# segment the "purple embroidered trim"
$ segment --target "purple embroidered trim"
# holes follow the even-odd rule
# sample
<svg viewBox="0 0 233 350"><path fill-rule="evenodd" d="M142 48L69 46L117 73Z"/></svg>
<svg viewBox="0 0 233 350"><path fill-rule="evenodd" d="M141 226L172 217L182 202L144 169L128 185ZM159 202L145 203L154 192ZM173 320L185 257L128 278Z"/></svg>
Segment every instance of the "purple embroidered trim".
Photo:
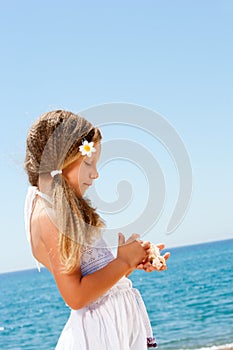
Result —
<svg viewBox="0 0 233 350"><path fill-rule="evenodd" d="M147 347L150 348L157 348L158 346L156 342L155 338L150 337L148 338L147 339Z"/></svg>

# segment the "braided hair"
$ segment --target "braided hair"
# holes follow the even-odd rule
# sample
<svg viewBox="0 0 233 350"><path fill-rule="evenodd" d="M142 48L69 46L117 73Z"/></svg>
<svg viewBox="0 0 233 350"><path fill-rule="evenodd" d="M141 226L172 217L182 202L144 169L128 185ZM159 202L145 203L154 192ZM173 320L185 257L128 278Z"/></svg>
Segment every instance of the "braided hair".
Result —
<svg viewBox="0 0 233 350"><path fill-rule="evenodd" d="M81 155L79 148L84 139L90 142L100 142L102 137L98 128L94 128L92 124L82 117L71 112L62 110L56 110L41 115L37 121L33 124L28 133L26 145L25 169L27 173L29 181L32 186L39 186L41 191L49 195L52 202L53 214L53 220L59 231L59 247L60 257L66 273L70 273L76 270L79 263L83 247L91 244L96 237L100 234L100 228L104 226L103 221L92 206L89 200L84 198L78 198L74 190L63 175L51 177L50 173L55 169L64 169L78 159Z"/></svg>

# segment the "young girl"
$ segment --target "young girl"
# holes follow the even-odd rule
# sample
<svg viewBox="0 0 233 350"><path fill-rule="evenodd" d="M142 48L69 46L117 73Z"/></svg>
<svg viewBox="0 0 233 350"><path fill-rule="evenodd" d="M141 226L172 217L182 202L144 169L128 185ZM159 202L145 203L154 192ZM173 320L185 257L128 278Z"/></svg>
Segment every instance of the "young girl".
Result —
<svg viewBox="0 0 233 350"><path fill-rule="evenodd" d="M25 224L33 255L37 261L45 266L53 275L60 293L65 302L71 309L70 317L64 328L56 346L56 350L141 350L157 346L152 334L151 327L145 307L139 292L132 287L132 283L126 276L138 267L148 272L154 270L148 260L151 247L150 243L141 241L138 234L134 234L125 242L124 234L119 234L119 243L116 258L101 236L101 231L104 227L104 223L91 204L84 196L85 192L99 176L96 168L101 150L101 132L84 118L67 111L57 110L42 115L33 125L29 131L27 139L25 166L31 186L29 187L25 204ZM169 258L168 252L163 258ZM165 245L158 245L161 250ZM164 265L160 270L167 269Z"/></svg>

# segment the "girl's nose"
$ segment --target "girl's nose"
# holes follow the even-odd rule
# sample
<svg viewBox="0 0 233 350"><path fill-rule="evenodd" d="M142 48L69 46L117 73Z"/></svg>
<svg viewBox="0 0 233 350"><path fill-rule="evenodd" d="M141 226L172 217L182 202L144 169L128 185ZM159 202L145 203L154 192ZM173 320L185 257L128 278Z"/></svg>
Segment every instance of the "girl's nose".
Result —
<svg viewBox="0 0 233 350"><path fill-rule="evenodd" d="M92 179L97 179L99 177L99 173L96 171L92 173L91 176Z"/></svg>

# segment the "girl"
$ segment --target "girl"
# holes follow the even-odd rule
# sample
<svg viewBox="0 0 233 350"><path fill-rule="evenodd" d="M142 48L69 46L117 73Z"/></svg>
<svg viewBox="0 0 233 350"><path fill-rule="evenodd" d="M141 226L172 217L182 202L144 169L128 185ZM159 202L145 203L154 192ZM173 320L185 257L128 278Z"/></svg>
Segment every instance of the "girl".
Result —
<svg viewBox="0 0 233 350"><path fill-rule="evenodd" d="M56 350L141 350L157 346L152 332L145 306L138 291L132 288L132 283L126 276L138 267L148 272L154 269L148 261L150 252L150 243L139 240L139 235L134 234L125 242L124 234L119 234L119 243L116 258L101 236L101 230L104 226L103 221L87 199L83 197L88 187L98 178L97 165L101 150L101 132L85 119L70 112L58 110L43 115L35 122L29 131L27 139L25 166L30 184L25 204L25 224L33 255L37 261L45 266L53 275L60 293L66 303L71 309L70 317L64 328L56 346ZM164 249L164 245L159 245L160 249ZM163 258L169 258L168 252Z"/></svg>

